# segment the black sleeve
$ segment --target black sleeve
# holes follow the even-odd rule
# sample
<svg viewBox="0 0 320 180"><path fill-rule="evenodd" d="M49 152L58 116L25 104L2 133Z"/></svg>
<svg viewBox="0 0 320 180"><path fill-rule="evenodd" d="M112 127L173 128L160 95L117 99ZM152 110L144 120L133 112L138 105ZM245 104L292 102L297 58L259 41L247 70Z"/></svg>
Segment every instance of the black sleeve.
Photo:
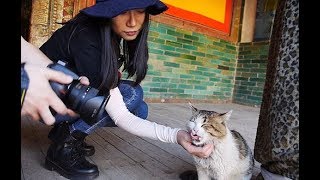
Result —
<svg viewBox="0 0 320 180"><path fill-rule="evenodd" d="M68 40L70 36L70 27L67 25L64 26L54 32L50 38L39 48L48 58L54 62L56 62L59 60L63 60L67 62L71 59L71 58L68 53L67 47L68 43Z"/></svg>
<svg viewBox="0 0 320 180"><path fill-rule="evenodd" d="M97 88L101 82L100 78L101 54L101 42L100 33L98 27L88 27L82 29L78 32L72 38L70 42L70 54L73 59L74 65L78 75L89 77L90 85Z"/></svg>
<svg viewBox="0 0 320 180"><path fill-rule="evenodd" d="M51 37L40 47L40 50L49 57L52 61L57 62L58 60L62 60L68 63L68 68L80 76L84 76L89 77L90 85L97 88L101 82L99 76L101 60L101 43L100 32L98 27L93 25L79 25L76 29L74 24L66 24L61 28L55 31Z"/></svg>

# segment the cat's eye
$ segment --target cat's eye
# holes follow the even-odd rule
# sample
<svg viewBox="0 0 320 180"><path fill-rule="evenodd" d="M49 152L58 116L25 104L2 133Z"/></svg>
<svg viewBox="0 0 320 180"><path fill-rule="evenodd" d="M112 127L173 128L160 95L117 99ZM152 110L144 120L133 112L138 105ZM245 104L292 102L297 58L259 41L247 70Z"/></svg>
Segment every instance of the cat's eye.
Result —
<svg viewBox="0 0 320 180"><path fill-rule="evenodd" d="M206 123L207 121L207 117L205 117L207 116L203 117L203 123Z"/></svg>

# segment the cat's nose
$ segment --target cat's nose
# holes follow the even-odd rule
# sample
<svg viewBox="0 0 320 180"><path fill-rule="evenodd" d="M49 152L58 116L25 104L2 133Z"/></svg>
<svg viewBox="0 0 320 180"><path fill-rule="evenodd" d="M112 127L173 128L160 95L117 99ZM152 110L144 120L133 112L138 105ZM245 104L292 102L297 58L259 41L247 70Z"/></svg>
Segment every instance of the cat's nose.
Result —
<svg viewBox="0 0 320 180"><path fill-rule="evenodd" d="M191 132L191 135L194 135L192 136L197 135L197 131L193 129Z"/></svg>
<svg viewBox="0 0 320 180"><path fill-rule="evenodd" d="M197 133L199 131L193 130L191 132L191 136L193 137L197 137L198 136Z"/></svg>
<svg viewBox="0 0 320 180"><path fill-rule="evenodd" d="M191 134L191 139L194 140L200 140L200 137L196 134Z"/></svg>

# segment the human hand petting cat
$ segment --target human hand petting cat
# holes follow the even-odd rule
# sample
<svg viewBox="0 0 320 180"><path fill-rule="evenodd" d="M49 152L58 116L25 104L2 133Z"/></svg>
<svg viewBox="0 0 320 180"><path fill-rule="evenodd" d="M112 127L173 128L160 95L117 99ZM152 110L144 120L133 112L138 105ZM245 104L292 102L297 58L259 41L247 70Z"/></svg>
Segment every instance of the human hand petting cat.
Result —
<svg viewBox="0 0 320 180"><path fill-rule="evenodd" d="M172 143L176 143L180 144L183 148L191 154L198 157L202 158L206 158L210 155L213 150L213 144L208 144L202 147L199 147L192 145L192 141L191 136L188 132L179 128L174 128L166 126L147 120L142 119L132 114L127 108L123 100L123 97L118 87L110 90L110 98L105 108L108 114L118 127L123 129L132 134L142 137L146 137L155 140L159 140L163 142Z"/></svg>
<svg viewBox="0 0 320 180"><path fill-rule="evenodd" d="M187 151L191 154L197 156L201 158L205 158L209 157L209 156L213 150L214 147L213 144L207 144L202 147L199 147L192 145L192 140L189 133L187 131L183 130L179 130L177 134L177 142Z"/></svg>

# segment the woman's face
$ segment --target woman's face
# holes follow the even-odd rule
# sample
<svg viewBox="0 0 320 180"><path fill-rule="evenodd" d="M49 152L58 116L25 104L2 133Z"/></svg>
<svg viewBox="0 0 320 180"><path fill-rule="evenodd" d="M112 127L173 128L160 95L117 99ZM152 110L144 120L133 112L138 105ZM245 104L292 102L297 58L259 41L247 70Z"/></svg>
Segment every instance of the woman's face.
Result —
<svg viewBox="0 0 320 180"><path fill-rule="evenodd" d="M133 40L137 37L142 28L145 18L146 12L145 14L145 9L136 9L132 10L126 11L119 15L113 18L112 19L112 30L119 36L128 41Z"/></svg>

